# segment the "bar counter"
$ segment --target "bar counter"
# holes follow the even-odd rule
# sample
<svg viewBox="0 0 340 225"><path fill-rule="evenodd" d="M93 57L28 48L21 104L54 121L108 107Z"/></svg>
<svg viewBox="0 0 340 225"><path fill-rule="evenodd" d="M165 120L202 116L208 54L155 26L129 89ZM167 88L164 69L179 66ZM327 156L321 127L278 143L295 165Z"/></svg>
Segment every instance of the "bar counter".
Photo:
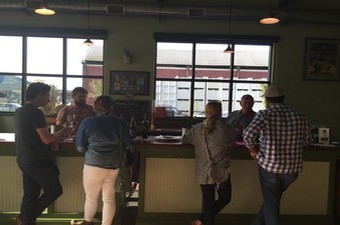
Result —
<svg viewBox="0 0 340 225"><path fill-rule="evenodd" d="M175 143L141 143L136 146L140 154L140 184L138 214L136 225L179 224L187 224L191 220L197 218L201 209L201 194L199 186L194 179L194 151L192 146ZM312 146L304 150L304 168L298 179L284 194L281 205L281 212L283 221L282 225L306 224L313 225L334 225L333 217L335 190L336 161L340 154L340 148L331 146ZM218 216L215 224L249 225L259 209L262 202L261 192L257 174L257 164L250 156L247 149L241 145L235 145L232 150L231 174L232 184L232 200Z"/></svg>
<svg viewBox="0 0 340 225"><path fill-rule="evenodd" d="M140 153L138 216L136 220L136 225L177 224L188 224L188 221L197 217L201 206L201 195L199 186L194 179L194 151L192 146L179 143L164 143L154 142L154 138L150 138L143 142L136 138L136 148ZM304 168L298 179L287 191L282 198L281 211L283 218L283 225L301 224L318 225L333 225L333 213L335 201L336 167L336 161L340 154L340 147L311 147L304 150ZM247 149L243 146L235 146L232 150L231 178L232 182L232 201L217 217L217 225L223 224L244 225L249 224L256 214L261 204L262 200L257 174L257 164L249 155ZM51 220L67 224L70 219L77 218L82 218L84 198L82 183L83 156L75 150L74 142L59 142L59 151L53 152L53 157L60 170L60 177L64 191L63 195L53 204L41 218L40 221ZM16 216L20 207L22 192L21 173L17 167L15 160L15 154L14 139L4 139L5 134L0 134L0 169L1 173L0 180L0 224L5 224ZM118 212L114 224L120 224ZM101 214L98 208L98 219Z"/></svg>

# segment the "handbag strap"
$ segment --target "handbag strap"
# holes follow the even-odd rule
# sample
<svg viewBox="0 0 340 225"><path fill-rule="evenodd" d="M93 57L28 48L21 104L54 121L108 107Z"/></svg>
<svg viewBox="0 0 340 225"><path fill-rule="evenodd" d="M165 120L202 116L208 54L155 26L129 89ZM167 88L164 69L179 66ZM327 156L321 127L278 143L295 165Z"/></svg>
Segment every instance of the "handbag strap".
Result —
<svg viewBox="0 0 340 225"><path fill-rule="evenodd" d="M121 154L121 160L124 166L126 161L125 151L123 139L122 136L123 138L123 133L122 128L121 121L119 121L119 143Z"/></svg>

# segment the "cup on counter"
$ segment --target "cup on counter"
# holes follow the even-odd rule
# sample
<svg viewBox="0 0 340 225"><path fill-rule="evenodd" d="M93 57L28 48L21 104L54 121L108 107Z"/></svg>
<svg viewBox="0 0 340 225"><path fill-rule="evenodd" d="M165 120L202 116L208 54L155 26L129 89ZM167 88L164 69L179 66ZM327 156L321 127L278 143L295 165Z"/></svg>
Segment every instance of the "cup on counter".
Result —
<svg viewBox="0 0 340 225"><path fill-rule="evenodd" d="M192 128L189 127L183 127L182 130L182 137Z"/></svg>
<svg viewBox="0 0 340 225"><path fill-rule="evenodd" d="M51 124L53 125L50 125L50 133L53 134L56 132L56 128L55 125Z"/></svg>

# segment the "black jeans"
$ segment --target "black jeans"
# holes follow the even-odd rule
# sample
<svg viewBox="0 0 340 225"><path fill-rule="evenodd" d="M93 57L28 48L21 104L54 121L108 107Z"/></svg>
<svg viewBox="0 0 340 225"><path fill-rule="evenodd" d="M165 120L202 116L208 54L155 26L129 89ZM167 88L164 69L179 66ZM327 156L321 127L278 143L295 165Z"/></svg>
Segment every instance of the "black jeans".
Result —
<svg viewBox="0 0 340 225"><path fill-rule="evenodd" d="M59 180L59 171L57 167L54 163L50 162L46 162L38 165L26 164L19 164L19 168L20 168L23 174L23 196L21 206L20 215L23 225L34 225L36 220L48 206L56 200L63 192L61 184ZM43 191L41 194L41 189Z"/></svg>
<svg viewBox="0 0 340 225"><path fill-rule="evenodd" d="M232 189L231 185L230 176L229 179L223 183L219 184L217 190L216 189L216 185L212 184L199 185L201 186L201 188L203 201L202 208L202 212L200 217L200 221L205 225L214 225L215 223L215 215L219 213L231 200L231 195ZM215 189L216 191L218 196L217 200L215 200Z"/></svg>

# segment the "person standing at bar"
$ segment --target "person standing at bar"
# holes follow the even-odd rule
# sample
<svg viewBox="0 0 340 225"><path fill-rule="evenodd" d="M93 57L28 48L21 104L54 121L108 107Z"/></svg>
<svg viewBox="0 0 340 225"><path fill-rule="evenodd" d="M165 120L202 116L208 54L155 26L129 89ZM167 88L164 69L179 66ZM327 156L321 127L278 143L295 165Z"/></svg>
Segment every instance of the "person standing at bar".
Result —
<svg viewBox="0 0 340 225"><path fill-rule="evenodd" d="M79 221L71 220L70 224L73 225L79 224L84 225L94 225L93 221L97 211L99 194L102 193L103 204L102 211L102 225L111 225L116 211L115 190L117 180L120 169L123 165L124 154L126 150L133 146L133 140L129 132L129 126L125 120L112 115L114 103L111 97L102 95L97 98L94 103L94 108L97 114L97 116L86 118L80 124L76 137L76 144L77 150L85 155L83 171L83 183L85 194L84 217L84 221Z"/></svg>
<svg viewBox="0 0 340 225"><path fill-rule="evenodd" d="M230 131L221 119L222 109L221 103L217 101L212 101L206 104L205 110L206 120L202 123L196 125L182 137L182 143L189 143L194 145L196 166L195 173L196 180L200 185L203 200L202 207L202 211L199 219L191 221L191 225L215 225L215 216L231 201L231 181L229 172L230 158L230 148L234 141ZM218 175L211 173L212 169L215 165L218 165L220 169ZM215 198L215 191L218 195L217 201Z"/></svg>
<svg viewBox="0 0 340 225"><path fill-rule="evenodd" d="M59 171L56 165L50 159L49 152L56 143L58 136L63 135L69 131L66 129L61 130L53 134L49 133L44 115L38 107L45 106L49 101L50 85L38 82L29 84L26 93L26 104L17 110L14 115L15 125L15 140L17 156L16 155L17 164L22 172L23 182L23 193L20 214L16 221L17 225L35 225L37 219L45 209L59 197L62 193L62 187L59 180Z"/></svg>
<svg viewBox="0 0 340 225"><path fill-rule="evenodd" d="M253 111L254 99L251 95L247 94L241 97L240 104L241 108L240 110L236 110L230 113L226 119L226 124L234 129L234 130L236 137L236 141L243 141L242 133L243 133L244 128L246 128L251 122L256 114L257 113Z"/></svg>
<svg viewBox="0 0 340 225"><path fill-rule="evenodd" d="M282 195L293 182L295 182L299 174L302 170L302 152L304 146L308 146L311 142L311 128L307 117L302 113L284 104L284 94L281 88L274 86L269 86L264 95L268 109L259 111L249 126L244 130L243 135L244 141L253 159L257 161L259 178L262 192L263 202L258 214L251 225L279 225L280 203Z"/></svg>
<svg viewBox="0 0 340 225"><path fill-rule="evenodd" d="M56 125L63 125L71 122L74 127L74 132L76 132L79 125L81 121L85 118L96 115L95 114L95 113L92 106L87 104L87 98L88 92L85 88L81 87L77 87L72 90L72 94L73 102L72 104L64 107L59 110L58 113L56 120Z"/></svg>

